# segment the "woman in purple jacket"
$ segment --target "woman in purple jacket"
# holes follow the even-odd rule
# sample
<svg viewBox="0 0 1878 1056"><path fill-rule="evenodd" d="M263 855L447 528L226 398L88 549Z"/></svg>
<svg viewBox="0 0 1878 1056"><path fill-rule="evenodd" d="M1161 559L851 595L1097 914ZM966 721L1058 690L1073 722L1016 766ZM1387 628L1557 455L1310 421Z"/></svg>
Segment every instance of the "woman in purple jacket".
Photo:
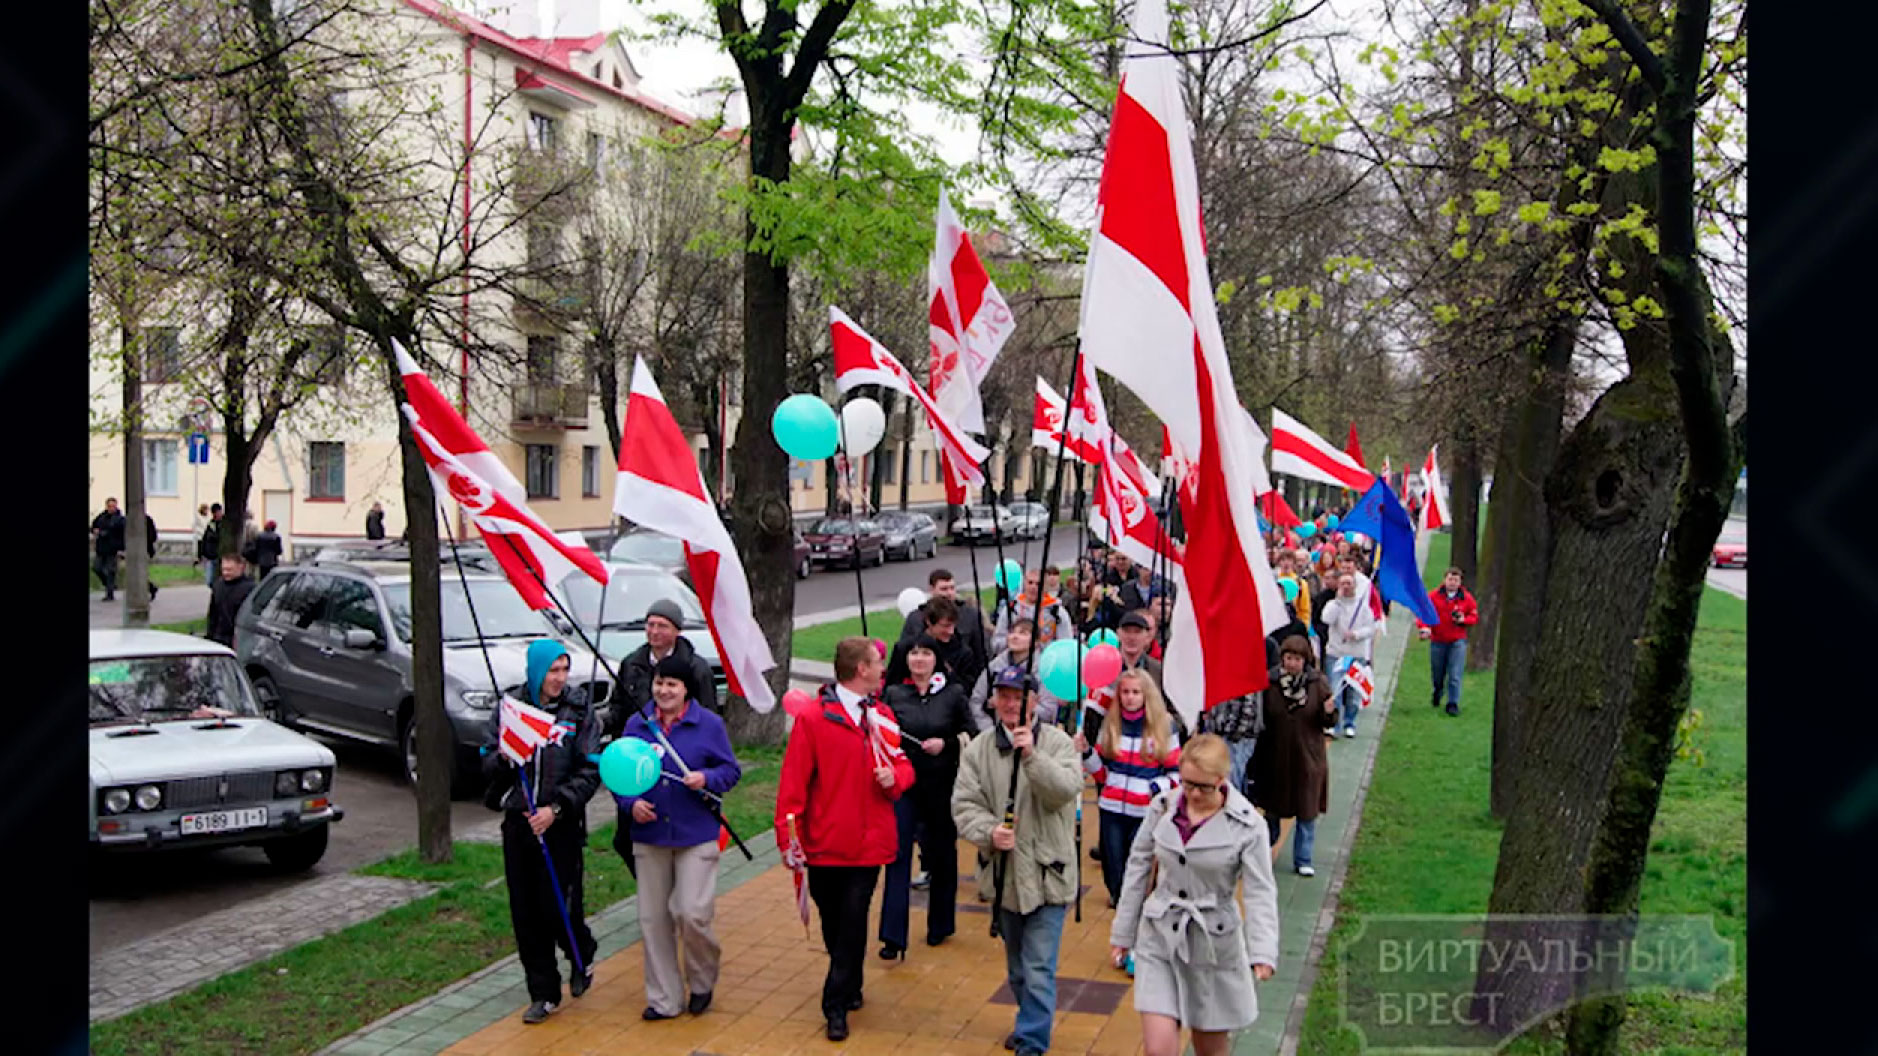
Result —
<svg viewBox="0 0 1878 1056"><path fill-rule="evenodd" d="M721 828L698 790L722 797L742 777L723 720L699 703L688 663L675 656L667 656L653 669L652 702L628 720L622 735L659 744L650 722L655 722L679 758L663 751L661 779L641 797L615 797L632 819L631 834L637 865L638 909L643 941L648 1004L641 1016L646 1020L674 1019L682 1008L698 1015L709 1007L720 964L720 945L712 929ZM678 953L681 942L684 949L684 971L681 976Z"/></svg>

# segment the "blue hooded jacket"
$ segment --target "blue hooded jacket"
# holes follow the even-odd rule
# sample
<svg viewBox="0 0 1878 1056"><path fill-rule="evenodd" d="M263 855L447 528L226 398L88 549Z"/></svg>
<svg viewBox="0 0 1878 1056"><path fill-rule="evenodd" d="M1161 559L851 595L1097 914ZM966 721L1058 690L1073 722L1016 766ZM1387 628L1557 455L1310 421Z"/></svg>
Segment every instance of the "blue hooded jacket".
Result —
<svg viewBox="0 0 1878 1056"><path fill-rule="evenodd" d="M524 686L528 703L541 707L540 689L542 682L555 660L570 655L565 646L553 639L543 638L530 642L526 654L526 680Z"/></svg>

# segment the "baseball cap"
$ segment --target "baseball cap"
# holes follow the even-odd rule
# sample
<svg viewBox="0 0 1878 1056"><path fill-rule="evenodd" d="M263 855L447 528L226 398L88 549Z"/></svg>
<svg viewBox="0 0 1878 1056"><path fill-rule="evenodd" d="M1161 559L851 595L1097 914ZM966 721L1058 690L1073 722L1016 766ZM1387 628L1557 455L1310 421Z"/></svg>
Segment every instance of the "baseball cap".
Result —
<svg viewBox="0 0 1878 1056"><path fill-rule="evenodd" d="M1147 617L1138 612L1131 612L1124 615L1119 622L1119 627L1123 628L1134 627L1144 629L1152 629Z"/></svg>
<svg viewBox="0 0 1878 1056"><path fill-rule="evenodd" d="M1037 687L1035 678L1028 673L1025 667L1018 665L1012 665L1004 668L997 673L993 684L995 688L1010 688L1022 690L1033 690Z"/></svg>

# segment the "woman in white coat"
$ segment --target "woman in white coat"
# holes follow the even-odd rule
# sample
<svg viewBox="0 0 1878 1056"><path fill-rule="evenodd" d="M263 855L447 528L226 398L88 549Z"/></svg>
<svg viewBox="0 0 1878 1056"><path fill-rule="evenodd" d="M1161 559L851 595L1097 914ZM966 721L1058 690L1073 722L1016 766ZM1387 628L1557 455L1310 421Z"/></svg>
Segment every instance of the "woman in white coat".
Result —
<svg viewBox="0 0 1878 1056"><path fill-rule="evenodd" d="M1259 1013L1253 980L1268 980L1275 969L1279 944L1277 900L1266 823L1231 782L1229 745L1217 735L1202 734L1183 748L1179 788L1155 796L1133 842L1111 932L1111 956L1118 964L1132 949L1135 966L1134 991L1147 1056L1179 1056L1183 1027L1191 1031L1195 1056L1224 1056L1230 1050L1230 1032L1253 1023ZM1244 881L1238 906L1233 893Z"/></svg>

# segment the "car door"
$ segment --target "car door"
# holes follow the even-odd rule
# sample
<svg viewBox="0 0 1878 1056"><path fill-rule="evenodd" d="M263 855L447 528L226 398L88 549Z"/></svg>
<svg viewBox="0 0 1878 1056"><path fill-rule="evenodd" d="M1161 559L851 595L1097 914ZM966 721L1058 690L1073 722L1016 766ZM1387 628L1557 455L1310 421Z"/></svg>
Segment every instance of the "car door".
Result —
<svg viewBox="0 0 1878 1056"><path fill-rule="evenodd" d="M323 616L332 575L304 569L293 573L290 581L275 595L261 622L260 632L274 642L270 651L278 661L268 666L287 710L297 723L324 728L333 724L323 693L320 647L323 643L323 630L317 626Z"/></svg>
<svg viewBox="0 0 1878 1056"><path fill-rule="evenodd" d="M326 634L319 652L327 677L323 684L335 722L363 738L395 741L398 706L404 686L399 656L386 648L389 642L388 624L378 592L370 582L348 576L335 578L329 593L325 613L318 625ZM367 631L376 644L359 647L346 645L347 631Z"/></svg>

